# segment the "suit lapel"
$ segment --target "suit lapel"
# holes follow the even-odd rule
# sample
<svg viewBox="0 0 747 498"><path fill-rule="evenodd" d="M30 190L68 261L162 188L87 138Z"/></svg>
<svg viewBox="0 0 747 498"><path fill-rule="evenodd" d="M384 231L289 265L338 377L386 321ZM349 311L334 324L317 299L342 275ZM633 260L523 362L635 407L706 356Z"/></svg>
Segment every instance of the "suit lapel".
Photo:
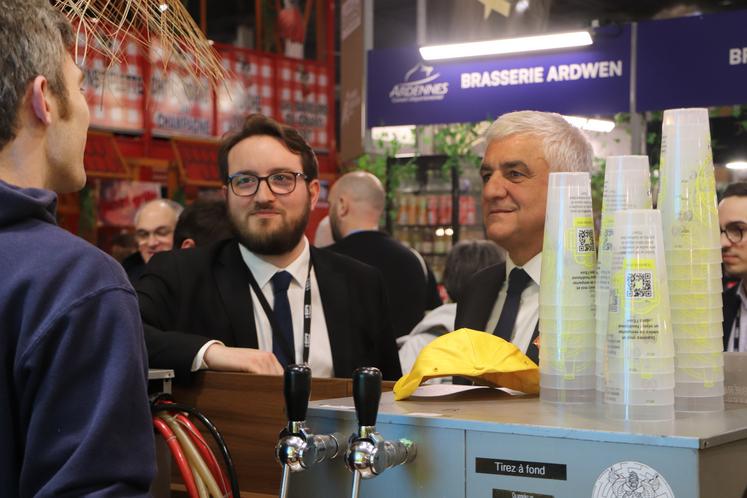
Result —
<svg viewBox="0 0 747 498"><path fill-rule="evenodd" d="M224 306L224 310L230 323L234 338L236 347L258 348L258 344L252 302L248 280L248 271L239 251L238 242L234 239L230 239L218 249L218 256L214 274L217 287Z"/></svg>
<svg viewBox="0 0 747 498"><path fill-rule="evenodd" d="M487 328L487 324L501 288L506 278L506 264L497 265L487 276L485 284L480 286L484 291L475 296L475 308L474 321L470 324L470 328L474 328L480 330ZM492 333L492 330L486 330L487 333Z"/></svg>
<svg viewBox="0 0 747 498"><path fill-rule="evenodd" d="M335 373L351 371L353 354L348 327L350 321L349 317L350 309L348 286L348 281L327 259L323 252L311 247L311 258L320 294L332 355L333 366ZM312 334L320 332L312 330Z"/></svg>

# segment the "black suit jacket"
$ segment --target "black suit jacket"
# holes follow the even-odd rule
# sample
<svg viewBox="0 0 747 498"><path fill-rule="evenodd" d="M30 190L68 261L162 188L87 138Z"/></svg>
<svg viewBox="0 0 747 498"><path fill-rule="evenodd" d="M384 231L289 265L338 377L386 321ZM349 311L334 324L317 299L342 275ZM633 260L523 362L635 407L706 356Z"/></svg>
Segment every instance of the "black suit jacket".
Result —
<svg viewBox="0 0 747 498"><path fill-rule="evenodd" d="M475 274L467 283L457 304L457 310L455 322L455 329L470 328L475 330L486 331L486 326L500 290L506 278L506 263L501 263L486 268ZM533 333L533 337L527 350L526 355L536 363L539 363L538 350L533 343L539 332L537 324Z"/></svg>
<svg viewBox="0 0 747 498"><path fill-rule="evenodd" d="M189 377L193 358L208 339L218 339L228 346L258 348L258 343L247 269L234 238L202 248L172 251L154 255L136 286L143 320L151 368L171 368L182 378ZM389 319L382 279L377 270L347 257L311 247L311 256L320 293L330 342L334 372L337 377L349 377L354 369L360 366L374 366L380 368L385 379L397 379L401 374L396 345Z"/></svg>
<svg viewBox="0 0 747 498"><path fill-rule="evenodd" d="M429 269L427 280L420 260L412 251L401 243L385 233L377 231L362 231L348 235L328 248L331 250L343 254L379 269L383 276L395 334L398 337L408 334L422 319L426 310L434 309L442 304L436 287L435 279Z"/></svg>
<svg viewBox="0 0 747 498"><path fill-rule="evenodd" d="M737 293L739 285L741 285L741 281L732 287L723 291L722 297L723 299L723 331L724 351L727 350L731 332L734 321L741 304L741 300Z"/></svg>

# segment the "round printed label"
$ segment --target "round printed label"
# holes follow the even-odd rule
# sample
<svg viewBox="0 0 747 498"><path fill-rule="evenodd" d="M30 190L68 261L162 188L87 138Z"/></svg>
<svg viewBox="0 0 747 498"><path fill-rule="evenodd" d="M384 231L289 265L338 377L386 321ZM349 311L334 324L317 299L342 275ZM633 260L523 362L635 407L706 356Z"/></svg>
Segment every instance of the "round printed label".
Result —
<svg viewBox="0 0 747 498"><path fill-rule="evenodd" d="M596 480L591 498L674 498L674 494L666 480L654 469L643 463L630 461L616 463L603 471Z"/></svg>

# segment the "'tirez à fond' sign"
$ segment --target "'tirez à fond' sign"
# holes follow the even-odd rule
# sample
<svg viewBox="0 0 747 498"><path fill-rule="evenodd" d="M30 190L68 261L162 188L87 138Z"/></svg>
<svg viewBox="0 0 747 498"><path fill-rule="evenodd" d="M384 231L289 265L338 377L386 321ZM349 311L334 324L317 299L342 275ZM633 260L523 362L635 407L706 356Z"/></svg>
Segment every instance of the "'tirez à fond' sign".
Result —
<svg viewBox="0 0 747 498"><path fill-rule="evenodd" d="M523 477L562 480L567 480L567 474L566 465L561 464L538 462L506 460L490 458L485 458L477 457L475 461L475 469L476 473L501 475L517 477Z"/></svg>
<svg viewBox="0 0 747 498"><path fill-rule="evenodd" d="M391 49L370 51L368 57L368 126L470 122L494 118L506 112L525 109L559 112L565 114L612 114L629 110L629 90L630 30L628 25L596 31L593 45L576 50L518 57L505 57L454 62L422 61L416 49Z"/></svg>

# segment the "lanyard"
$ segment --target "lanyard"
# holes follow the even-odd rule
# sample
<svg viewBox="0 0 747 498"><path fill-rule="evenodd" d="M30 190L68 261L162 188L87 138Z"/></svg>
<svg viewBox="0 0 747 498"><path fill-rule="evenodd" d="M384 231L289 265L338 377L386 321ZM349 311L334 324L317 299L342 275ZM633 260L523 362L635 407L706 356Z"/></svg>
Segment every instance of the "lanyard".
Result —
<svg viewBox="0 0 747 498"><path fill-rule="evenodd" d="M739 352L739 345L741 328L740 325L741 314L742 304L740 299L739 307L736 314L734 324L734 331L732 335L733 337L734 351Z"/></svg>
<svg viewBox="0 0 747 498"><path fill-rule="evenodd" d="M311 317L311 287L310 274L312 267L311 259L310 258L307 273L307 277L304 289L303 328L303 363L308 364L310 345ZM273 311L266 299L250 269L247 267L251 287L260 302L264 312L270 323L273 334L273 341L281 340L288 349L292 349L281 333Z"/></svg>

